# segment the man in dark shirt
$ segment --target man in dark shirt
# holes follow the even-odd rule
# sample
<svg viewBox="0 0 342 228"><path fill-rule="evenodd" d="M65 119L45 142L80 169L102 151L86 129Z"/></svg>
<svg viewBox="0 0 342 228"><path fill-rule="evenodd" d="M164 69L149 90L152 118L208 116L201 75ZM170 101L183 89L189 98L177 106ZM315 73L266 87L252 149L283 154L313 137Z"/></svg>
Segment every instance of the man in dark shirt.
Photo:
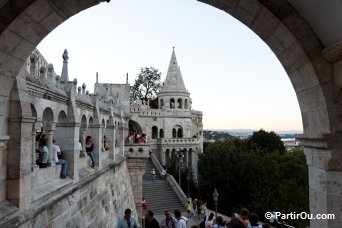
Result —
<svg viewBox="0 0 342 228"><path fill-rule="evenodd" d="M159 228L159 224L157 220L153 217L153 212L149 210L148 210L145 215L145 228Z"/></svg>

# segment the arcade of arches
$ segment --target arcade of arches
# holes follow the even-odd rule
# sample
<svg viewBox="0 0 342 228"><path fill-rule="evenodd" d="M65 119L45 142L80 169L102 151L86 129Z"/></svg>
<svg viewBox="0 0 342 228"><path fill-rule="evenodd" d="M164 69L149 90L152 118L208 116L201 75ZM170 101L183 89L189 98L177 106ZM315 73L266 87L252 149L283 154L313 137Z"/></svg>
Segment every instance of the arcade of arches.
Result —
<svg viewBox="0 0 342 228"><path fill-rule="evenodd" d="M309 169L310 204L311 213L335 213L335 220L313 220L310 227L339 227L342 222L342 136L342 98L341 94L342 82L342 2L335 0L323 1L315 0L311 1L307 0L298 1L290 0L269 1L263 0L201 0L201 2L211 5L228 13L246 25L260 37L273 51L285 69L296 92L301 111L304 133L299 138L304 147ZM101 3L101 0L89 0L75 1L61 0L57 1L49 0L5 0L0 3L0 141L1 182L12 179L7 176L6 168L12 157L8 153L9 144L17 143L22 151L17 153L16 161L22 163L25 159L25 145L21 145L23 138L29 137L32 132L17 125L15 121L10 124L8 120L10 115L12 120L23 119L28 122L32 121L32 111L29 103L17 93L12 93L19 70L33 50L42 39L56 27L72 16L83 10ZM29 170L17 170L22 185ZM50 118L51 110L46 110L46 117ZM19 189L18 195L26 194ZM60 118L62 122L64 114L62 112ZM9 104L17 100L14 106Z"/></svg>

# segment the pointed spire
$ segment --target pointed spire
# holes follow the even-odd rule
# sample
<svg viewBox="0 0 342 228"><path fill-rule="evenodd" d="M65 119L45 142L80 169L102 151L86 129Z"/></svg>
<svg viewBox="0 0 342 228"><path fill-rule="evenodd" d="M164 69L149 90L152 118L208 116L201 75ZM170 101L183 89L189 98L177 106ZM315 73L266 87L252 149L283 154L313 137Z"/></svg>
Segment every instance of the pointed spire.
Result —
<svg viewBox="0 0 342 228"><path fill-rule="evenodd" d="M128 82L128 72L126 75L126 84L130 84Z"/></svg>
<svg viewBox="0 0 342 228"><path fill-rule="evenodd" d="M96 83L98 83L98 72L96 72Z"/></svg>
<svg viewBox="0 0 342 228"><path fill-rule="evenodd" d="M161 88L161 92L184 92L188 93L187 89L185 87L183 79L181 73L180 68L178 65L178 64L175 52L175 48L173 46L173 49L169 65L167 74L163 87Z"/></svg>
<svg viewBox="0 0 342 228"><path fill-rule="evenodd" d="M69 81L68 72L68 62L69 56L68 58L68 53L67 49L65 49L63 55L62 54L63 60L63 64L61 76L61 81L67 82Z"/></svg>

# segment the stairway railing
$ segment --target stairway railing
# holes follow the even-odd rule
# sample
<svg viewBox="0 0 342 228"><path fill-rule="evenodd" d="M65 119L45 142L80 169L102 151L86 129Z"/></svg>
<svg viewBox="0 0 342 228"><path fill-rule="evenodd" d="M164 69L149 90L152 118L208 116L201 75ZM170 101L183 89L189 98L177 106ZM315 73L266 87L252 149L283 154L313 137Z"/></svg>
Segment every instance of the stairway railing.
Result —
<svg viewBox="0 0 342 228"><path fill-rule="evenodd" d="M181 203L186 207L186 206L188 199L185 194L172 175L166 173L166 176L165 174L166 179L170 185L173 191L177 196ZM164 176L162 174L163 168L162 166L154 154L155 153L150 153L150 156L152 160L153 165L155 166L156 170L160 175L160 176Z"/></svg>

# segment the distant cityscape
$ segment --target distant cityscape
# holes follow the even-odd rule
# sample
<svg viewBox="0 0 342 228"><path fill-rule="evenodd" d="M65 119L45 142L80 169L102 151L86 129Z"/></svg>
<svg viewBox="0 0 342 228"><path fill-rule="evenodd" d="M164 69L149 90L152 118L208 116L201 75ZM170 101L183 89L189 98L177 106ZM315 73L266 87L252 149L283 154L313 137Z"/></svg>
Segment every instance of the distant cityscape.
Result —
<svg viewBox="0 0 342 228"><path fill-rule="evenodd" d="M204 142L213 142L217 140L221 140L225 138L231 138L236 137L242 139L246 139L253 134L253 132L257 131L258 130L246 129L229 129L225 130L204 130L203 133L204 138ZM292 130L294 131L275 131L276 134L280 137L284 144L287 149L289 150L295 147L300 147L300 144L298 140L296 140L296 136L297 134L301 134L304 132L300 131Z"/></svg>

